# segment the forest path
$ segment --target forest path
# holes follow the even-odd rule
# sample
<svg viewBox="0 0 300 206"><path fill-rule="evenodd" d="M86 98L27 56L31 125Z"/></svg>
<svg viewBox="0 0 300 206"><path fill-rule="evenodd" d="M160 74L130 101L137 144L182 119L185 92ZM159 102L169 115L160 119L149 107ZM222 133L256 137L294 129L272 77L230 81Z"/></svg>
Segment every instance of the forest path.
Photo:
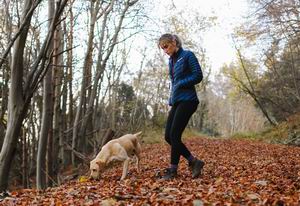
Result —
<svg viewBox="0 0 300 206"><path fill-rule="evenodd" d="M289 146L270 144L247 140L216 139L197 137L184 140L188 148L198 157L204 160L206 164L201 177L197 179L192 179L185 160L181 159L179 167L179 177L171 181L163 181L156 176L169 165L169 146L165 144L159 144L143 145L142 164L142 172L137 174L132 163L129 168L131 172L125 181L119 181L122 169L122 164L106 170L99 181L92 180L82 177L77 180L71 181L59 187L51 188L40 194L35 190L20 190L11 192L11 196L2 200L0 204L6 205L10 204L17 205L133 205L256 205L300 205L300 148Z"/></svg>

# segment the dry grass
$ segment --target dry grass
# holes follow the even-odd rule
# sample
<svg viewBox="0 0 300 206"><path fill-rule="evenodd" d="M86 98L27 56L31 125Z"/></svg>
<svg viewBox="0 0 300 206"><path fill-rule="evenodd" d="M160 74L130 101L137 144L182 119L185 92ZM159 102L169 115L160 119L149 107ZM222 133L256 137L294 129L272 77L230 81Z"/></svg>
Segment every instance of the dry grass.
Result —
<svg viewBox="0 0 300 206"><path fill-rule="evenodd" d="M263 141L270 143L292 144L295 144L295 141L298 142L300 141L300 114L296 114L288 118L288 120L280 123L276 126L272 127L271 126L267 128L262 132L258 133L241 133L233 135L232 138L239 139L249 139Z"/></svg>

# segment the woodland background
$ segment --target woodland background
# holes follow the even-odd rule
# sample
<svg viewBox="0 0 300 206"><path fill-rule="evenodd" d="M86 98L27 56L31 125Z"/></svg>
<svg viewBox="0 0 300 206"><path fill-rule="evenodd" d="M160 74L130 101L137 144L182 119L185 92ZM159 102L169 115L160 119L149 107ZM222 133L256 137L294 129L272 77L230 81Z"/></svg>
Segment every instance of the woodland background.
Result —
<svg viewBox="0 0 300 206"><path fill-rule="evenodd" d="M196 9L190 9L188 17L184 12L185 8L176 8L172 0L168 7L173 11L157 23L151 15L151 1L143 0L76 0L43 1L39 0L1 0L0 9L0 104L0 143L2 147L0 155L0 190L4 191L14 184L26 188L35 187L39 189L59 185L63 182L63 172L69 167L77 168L88 158L93 157L108 139L143 129L146 140L155 141L154 136L162 136L164 124L168 110L167 101L169 93L169 84L167 71L167 58L157 47L157 40L161 34L161 27L164 31L178 34L183 41L184 47L193 50L200 62L204 75L202 83L196 86L201 102L189 125L192 130L213 137L230 137L236 135L249 137L266 135L273 128L277 128L298 113L300 109L300 61L299 57L300 47L300 2L292 0L248 0L251 10L242 24L237 26L232 36L235 43L236 53L236 61L223 66L218 73L212 73L201 37L205 30L215 26L216 16L200 16ZM300 137L299 127L295 124L277 135L280 139L284 134L290 144L297 144ZM133 48L137 48L142 58L136 59L133 55ZM248 50L257 51L256 55L249 58ZM141 38L148 42L144 45L138 45Z"/></svg>

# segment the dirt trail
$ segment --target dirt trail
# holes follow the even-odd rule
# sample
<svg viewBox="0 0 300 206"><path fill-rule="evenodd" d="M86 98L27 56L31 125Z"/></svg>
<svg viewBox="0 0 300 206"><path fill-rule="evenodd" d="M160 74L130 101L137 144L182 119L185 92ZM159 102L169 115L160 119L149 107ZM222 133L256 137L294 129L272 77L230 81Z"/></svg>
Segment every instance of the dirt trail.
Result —
<svg viewBox="0 0 300 206"><path fill-rule="evenodd" d="M99 181L91 181L82 177L77 180L69 182L59 187L52 188L43 193L38 193L34 190L27 190L11 191L11 197L2 200L0 204L5 205L9 204L16 205L98 205L102 204L111 205L231 205L300 205L300 148L288 146L269 144L245 140L229 140L202 138L192 138L185 141L193 154L203 159L206 163L202 176L197 179L192 179L185 160L181 159L178 178L172 181L163 181L156 177L160 170L168 166L169 160L169 147L165 144L144 145L144 151L142 157L143 172L139 174L131 167L128 179L124 181L119 181L122 169L121 165L107 170Z"/></svg>

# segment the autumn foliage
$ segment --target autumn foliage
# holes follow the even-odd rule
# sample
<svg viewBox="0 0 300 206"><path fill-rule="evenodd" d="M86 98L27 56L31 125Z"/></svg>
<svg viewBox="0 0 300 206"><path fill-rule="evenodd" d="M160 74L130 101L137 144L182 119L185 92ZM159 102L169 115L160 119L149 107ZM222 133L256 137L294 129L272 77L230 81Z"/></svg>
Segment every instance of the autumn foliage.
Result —
<svg viewBox="0 0 300 206"><path fill-rule="evenodd" d="M59 187L50 188L43 192L32 189L26 189L14 191L10 191L10 196L3 199L0 205L300 205L300 148L289 146L270 144L246 140L213 139L204 138L185 139L187 145L199 158L203 159L206 163L202 176L197 179L192 179L185 160L181 159L178 178L172 181L162 181L159 176L169 163L169 147L165 144L151 144L143 145L142 166L142 172L138 175L134 167L130 167L130 173L125 181L120 181L122 166L111 167L103 173L100 181L90 180L84 175Z"/></svg>

